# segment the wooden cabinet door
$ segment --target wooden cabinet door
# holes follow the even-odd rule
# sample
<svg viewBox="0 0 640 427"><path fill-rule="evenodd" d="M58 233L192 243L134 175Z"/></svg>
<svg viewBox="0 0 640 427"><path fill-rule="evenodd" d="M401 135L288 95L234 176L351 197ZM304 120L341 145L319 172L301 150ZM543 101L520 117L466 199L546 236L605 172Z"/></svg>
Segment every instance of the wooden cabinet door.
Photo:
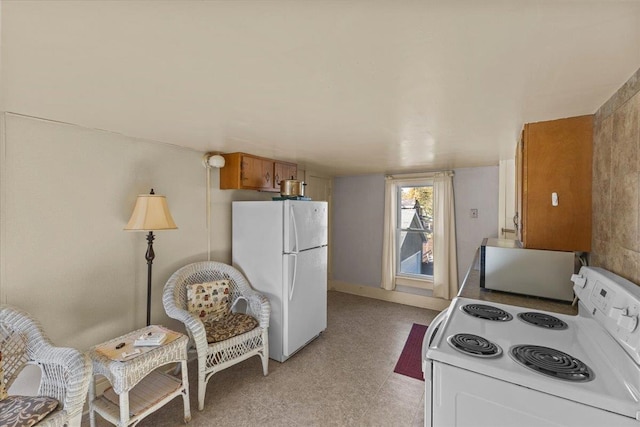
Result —
<svg viewBox="0 0 640 427"><path fill-rule="evenodd" d="M275 162L274 167L274 187L279 190L280 181L284 179L297 179L297 165L289 163L281 162Z"/></svg>
<svg viewBox="0 0 640 427"><path fill-rule="evenodd" d="M280 188L279 185L280 177L286 177L297 176L297 165L292 163L280 162L270 159L239 152L222 154L225 159L225 165L220 171L220 189L243 189L274 192L279 192Z"/></svg>
<svg viewBox="0 0 640 427"><path fill-rule="evenodd" d="M523 141L522 204L523 243L526 248L589 252L591 248L591 230L592 206L591 201L592 163L592 122L593 116L589 115L525 125ZM555 207L552 202L553 193L557 194L558 203Z"/></svg>
<svg viewBox="0 0 640 427"><path fill-rule="evenodd" d="M273 168L274 162L267 159L265 159L248 155L243 155L241 160L240 175L241 186L244 188L261 189L266 189L271 190L273 187Z"/></svg>
<svg viewBox="0 0 640 427"><path fill-rule="evenodd" d="M516 234L516 239L522 241L523 241L523 229L522 225L524 221L523 216L523 163L524 159L523 158L524 154L523 149L524 142L522 137L516 147L515 166L516 190L515 198L516 196L516 201L514 223Z"/></svg>

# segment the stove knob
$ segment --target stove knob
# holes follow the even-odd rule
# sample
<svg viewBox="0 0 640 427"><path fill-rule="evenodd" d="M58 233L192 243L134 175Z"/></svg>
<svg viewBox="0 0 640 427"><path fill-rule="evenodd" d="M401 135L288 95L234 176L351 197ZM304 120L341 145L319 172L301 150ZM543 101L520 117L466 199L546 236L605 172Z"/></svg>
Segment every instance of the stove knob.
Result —
<svg viewBox="0 0 640 427"><path fill-rule="evenodd" d="M628 311L627 308L612 307L610 313L611 313L611 317L615 319L619 319L619 317L625 315L625 316L628 315Z"/></svg>
<svg viewBox="0 0 640 427"><path fill-rule="evenodd" d="M586 278L581 275L577 274L572 274L571 279L571 280L573 283L581 288L584 288L586 284Z"/></svg>
<svg viewBox="0 0 640 427"><path fill-rule="evenodd" d="M638 317L634 315L630 316L626 315L621 315L618 319L617 324L622 328L630 332L632 332L636 329L638 322Z"/></svg>

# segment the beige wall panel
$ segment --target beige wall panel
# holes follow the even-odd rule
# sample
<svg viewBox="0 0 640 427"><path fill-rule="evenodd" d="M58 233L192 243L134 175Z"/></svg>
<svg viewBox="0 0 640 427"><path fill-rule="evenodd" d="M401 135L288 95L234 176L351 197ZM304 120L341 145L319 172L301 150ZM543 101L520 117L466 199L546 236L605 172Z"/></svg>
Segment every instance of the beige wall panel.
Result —
<svg viewBox="0 0 640 427"><path fill-rule="evenodd" d="M178 230L156 232L152 290L152 322L181 328L165 315L161 299L164 284L173 271L190 262L207 259L206 210L206 172L201 162L202 153L170 145L133 139L118 134L6 114L5 125L3 172L1 301L23 308L41 321L47 333L56 344L85 349L94 344L144 325L146 313L146 233L123 231L139 193L147 193L151 188L166 196ZM230 262L230 221L231 201L237 199L260 200L272 196L256 192L219 190L219 170L212 169L212 202L211 243L213 260Z"/></svg>

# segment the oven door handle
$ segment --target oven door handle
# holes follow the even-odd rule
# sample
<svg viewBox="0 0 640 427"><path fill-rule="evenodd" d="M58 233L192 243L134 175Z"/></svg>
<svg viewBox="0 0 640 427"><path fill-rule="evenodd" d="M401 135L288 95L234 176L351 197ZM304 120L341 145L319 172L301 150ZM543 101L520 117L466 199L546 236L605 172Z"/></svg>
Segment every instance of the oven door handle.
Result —
<svg viewBox="0 0 640 427"><path fill-rule="evenodd" d="M431 325L428 329L424 340L427 344L427 348L425 350L428 348L433 340L433 335L437 333L442 323L446 320L448 315L449 309L447 308L438 314L434 319Z"/></svg>
<svg viewBox="0 0 640 427"><path fill-rule="evenodd" d="M435 334L437 333L442 323L447 319L449 310L448 308L441 312L436 316L431 324L427 330L427 332L423 340L422 346L423 366L423 372L425 380L430 379L431 377L431 371L430 366L427 366L426 352L430 346Z"/></svg>

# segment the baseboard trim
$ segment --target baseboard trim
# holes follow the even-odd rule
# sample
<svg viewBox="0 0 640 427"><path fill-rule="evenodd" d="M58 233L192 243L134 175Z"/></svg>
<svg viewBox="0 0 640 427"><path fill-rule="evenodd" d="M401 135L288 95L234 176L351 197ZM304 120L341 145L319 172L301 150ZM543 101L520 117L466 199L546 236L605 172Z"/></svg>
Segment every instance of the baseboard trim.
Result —
<svg viewBox="0 0 640 427"><path fill-rule="evenodd" d="M450 300L425 296L411 294L402 292L390 291L380 288L353 284L345 282L330 280L328 283L329 289L345 293L366 297L417 307L440 311L445 309L450 305Z"/></svg>

